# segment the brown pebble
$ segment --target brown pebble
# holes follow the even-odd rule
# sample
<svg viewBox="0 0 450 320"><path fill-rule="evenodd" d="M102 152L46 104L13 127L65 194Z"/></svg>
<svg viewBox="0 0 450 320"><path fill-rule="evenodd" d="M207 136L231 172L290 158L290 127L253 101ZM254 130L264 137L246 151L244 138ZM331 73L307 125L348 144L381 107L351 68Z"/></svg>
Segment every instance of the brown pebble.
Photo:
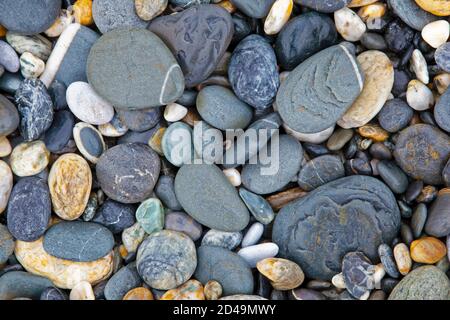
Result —
<svg viewBox="0 0 450 320"><path fill-rule="evenodd" d="M308 193L298 187L295 187L279 193L270 196L266 198L266 199L274 210L277 211L279 210L289 203L293 201L306 195Z"/></svg>
<svg viewBox="0 0 450 320"><path fill-rule="evenodd" d="M432 264L436 263L440 260L446 255L447 251L446 246L443 242L436 238L432 237L426 237L419 239L412 242L410 248L411 257L415 262L427 264Z"/></svg>

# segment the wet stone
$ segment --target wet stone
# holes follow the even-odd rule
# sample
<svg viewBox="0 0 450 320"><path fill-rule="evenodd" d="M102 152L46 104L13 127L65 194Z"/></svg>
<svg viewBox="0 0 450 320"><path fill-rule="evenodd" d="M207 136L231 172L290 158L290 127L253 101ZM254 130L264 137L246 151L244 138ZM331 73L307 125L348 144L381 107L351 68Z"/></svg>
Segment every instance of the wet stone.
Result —
<svg viewBox="0 0 450 320"><path fill-rule="evenodd" d="M325 155L313 159L305 164L302 168L299 173L298 180L299 186L306 191L309 191L329 182L339 179L345 175L344 168L342 161L338 157L331 155Z"/></svg>
<svg viewBox="0 0 450 320"><path fill-rule="evenodd" d="M197 241L201 237L203 229L201 225L185 213L181 212L171 212L165 215L164 229L182 232L189 236L193 241Z"/></svg>
<svg viewBox="0 0 450 320"><path fill-rule="evenodd" d="M127 293L131 290L142 285L142 281L137 271L135 262L123 267L116 272L108 281L105 287L104 293L106 300L122 300Z"/></svg>
<svg viewBox="0 0 450 320"><path fill-rule="evenodd" d="M75 124L75 119L71 112L63 110L55 112L53 121L51 127L44 133L43 140L46 146L49 151L55 153L59 152L66 146L73 135L73 128Z"/></svg>
<svg viewBox="0 0 450 320"><path fill-rule="evenodd" d="M413 116L414 112L412 108L408 106L407 103L400 99L393 99L387 101L381 110L378 115L378 120L382 128L391 133L397 132L401 130L407 126Z"/></svg>
<svg viewBox="0 0 450 320"><path fill-rule="evenodd" d="M146 131L154 127L160 121L162 116L161 112L161 108L157 107L156 108L152 108L140 110L125 110L119 109L117 110L118 116L125 126L129 129L133 131L141 132Z"/></svg>
<svg viewBox="0 0 450 320"><path fill-rule="evenodd" d="M241 243L243 236L241 232L226 232L218 230L211 229L206 233L202 239L201 244L203 246L212 246L225 248L229 250L233 250Z"/></svg>
<svg viewBox="0 0 450 320"><path fill-rule="evenodd" d="M101 224L110 230L112 233L117 234L121 233L125 229L131 227L135 222L135 209L134 205L128 204L123 204L110 199L107 199L97 211L92 221Z"/></svg>

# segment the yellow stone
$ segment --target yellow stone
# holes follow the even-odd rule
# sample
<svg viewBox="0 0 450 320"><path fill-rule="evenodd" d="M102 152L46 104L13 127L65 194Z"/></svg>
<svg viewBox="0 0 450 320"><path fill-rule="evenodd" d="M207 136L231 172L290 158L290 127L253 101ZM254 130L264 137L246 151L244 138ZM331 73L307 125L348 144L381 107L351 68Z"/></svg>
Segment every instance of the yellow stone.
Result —
<svg viewBox="0 0 450 320"><path fill-rule="evenodd" d="M153 293L152 295L151 291L146 288L142 287L137 287L127 292L123 298L123 300L154 300Z"/></svg>
<svg viewBox="0 0 450 320"><path fill-rule="evenodd" d="M293 0L276 0L273 4L265 21L264 26L264 30L266 34L271 35L277 34L282 28L286 24L290 17L293 9Z"/></svg>
<svg viewBox="0 0 450 320"><path fill-rule="evenodd" d="M25 142L18 145L14 148L11 154L10 158L10 162L11 168L15 175L22 177L32 176L37 174L44 170L47 166L49 162L50 157L50 153L45 146L44 142L38 140L31 142Z"/></svg>
<svg viewBox="0 0 450 320"><path fill-rule="evenodd" d="M348 7L352 8L353 7L360 7L374 3L378 1L379 0L352 0Z"/></svg>
<svg viewBox="0 0 450 320"><path fill-rule="evenodd" d="M389 137L389 133L380 127L381 126L371 124L367 124L362 127L358 128L357 131L362 137L368 138L376 142L382 142L386 141Z"/></svg>
<svg viewBox="0 0 450 320"><path fill-rule="evenodd" d="M64 289L71 289L81 282L86 281L93 285L98 283L103 280L107 279L111 275L113 268L113 252L97 260L89 262L76 262L57 258L50 255L43 249L43 236L41 238L33 242L16 241L15 253L16 257L20 263L28 272L45 277L52 281L58 287Z"/></svg>
<svg viewBox="0 0 450 320"><path fill-rule="evenodd" d="M92 12L92 5L93 1L91 0L77 0L73 6L72 7L74 17L76 22L82 25L88 26L94 23Z"/></svg>
<svg viewBox="0 0 450 320"><path fill-rule="evenodd" d="M169 290L162 296L160 300L205 300L203 285L199 281L195 280L190 280L185 283L177 288Z"/></svg>
<svg viewBox="0 0 450 320"><path fill-rule="evenodd" d="M129 253L128 252L124 245L123 244L119 246L119 251L120 255L124 260L128 255Z"/></svg>
<svg viewBox="0 0 450 320"><path fill-rule="evenodd" d="M436 263L440 260L446 255L447 251L446 246L443 242L436 238L432 237L426 237L419 239L412 242L410 248L411 257L415 262L427 264L432 264Z"/></svg>
<svg viewBox="0 0 450 320"><path fill-rule="evenodd" d="M415 0L418 5L424 10L438 16L449 16L450 14L450 0Z"/></svg>
<svg viewBox="0 0 450 320"><path fill-rule="evenodd" d="M274 289L279 290L289 290L294 289L300 286L303 282L305 277L303 272L299 265L289 260L280 258L267 258L258 262L256 266L259 272L264 276L269 279L271 284Z"/></svg>
<svg viewBox="0 0 450 320"><path fill-rule="evenodd" d="M92 175L91 170L86 160L77 154L69 153L63 155L56 160L51 169L48 179L49 186L54 212L64 220L75 220L81 216L88 202L92 184Z"/></svg>
<svg viewBox="0 0 450 320"><path fill-rule="evenodd" d="M0 158L8 156L11 153L12 149L12 148L9 141L6 136L0 136Z"/></svg>
<svg viewBox="0 0 450 320"><path fill-rule="evenodd" d="M409 250L405 243L400 243L395 246L393 251L394 257L397 267L399 271L402 275L405 275L409 273L412 267L412 262Z"/></svg>
<svg viewBox="0 0 450 320"><path fill-rule="evenodd" d="M222 295L223 291L222 287L220 283L214 280L210 280L205 284L204 289L204 294L206 299L209 300L218 300Z"/></svg>
<svg viewBox="0 0 450 320"><path fill-rule="evenodd" d="M375 19L379 19L385 15L386 11L386 5L383 3L377 2L360 8L358 12L358 14L363 21L366 22L371 21Z"/></svg>

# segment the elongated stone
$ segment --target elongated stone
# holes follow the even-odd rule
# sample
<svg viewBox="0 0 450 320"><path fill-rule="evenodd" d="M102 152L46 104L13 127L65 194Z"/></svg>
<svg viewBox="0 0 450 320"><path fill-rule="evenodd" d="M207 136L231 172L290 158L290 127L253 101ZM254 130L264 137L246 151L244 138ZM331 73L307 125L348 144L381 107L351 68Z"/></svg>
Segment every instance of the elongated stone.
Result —
<svg viewBox="0 0 450 320"><path fill-rule="evenodd" d="M331 155L324 155L313 159L305 164L302 168L299 173L298 180L299 186L304 190L309 191L314 189L328 182L342 178L345 174L344 167L342 161L338 157Z"/></svg>
<svg viewBox="0 0 450 320"><path fill-rule="evenodd" d="M132 289L141 286L143 282L138 273L136 268L136 264L134 262L123 267L112 276L108 281L105 287L104 295L107 300L122 300L127 293Z"/></svg>
<svg viewBox="0 0 450 320"><path fill-rule="evenodd" d="M20 271L7 272L7 273L0 277L0 300L12 300L15 298L28 298L38 300L45 289L52 286L52 282L46 278L34 275L26 272Z"/></svg>
<svg viewBox="0 0 450 320"><path fill-rule="evenodd" d="M268 201L261 196L251 192L242 187L239 190L239 194L241 198L244 202L249 210L255 218L257 220L263 224L267 225L273 221L275 215Z"/></svg>
<svg viewBox="0 0 450 320"><path fill-rule="evenodd" d="M41 59L46 62L52 51L52 43L48 39L43 36L38 34L34 35L25 35L14 32L8 31L6 35L6 39L8 43L12 46L17 53L22 54L28 52Z"/></svg>

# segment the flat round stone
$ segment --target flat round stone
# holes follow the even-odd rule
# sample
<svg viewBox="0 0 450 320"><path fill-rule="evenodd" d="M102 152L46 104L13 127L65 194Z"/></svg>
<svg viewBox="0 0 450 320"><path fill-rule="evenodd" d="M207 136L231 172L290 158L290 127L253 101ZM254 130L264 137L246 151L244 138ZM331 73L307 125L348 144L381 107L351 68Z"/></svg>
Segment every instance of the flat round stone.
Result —
<svg viewBox="0 0 450 320"><path fill-rule="evenodd" d="M0 94L0 136L6 136L10 134L16 130L19 125L19 114L14 104L9 101L6 97Z"/></svg>
<svg viewBox="0 0 450 320"><path fill-rule="evenodd" d="M382 108L378 115L378 120L381 127L385 130L392 133L397 132L406 127L409 123L414 114L414 111L407 103L400 99L392 99L388 100Z"/></svg>
<svg viewBox="0 0 450 320"><path fill-rule="evenodd" d="M338 157L331 155L324 155L313 159L305 164L299 172L298 181L299 186L304 190L309 191L329 182L336 180L345 176L345 172L343 163Z"/></svg>
<svg viewBox="0 0 450 320"><path fill-rule="evenodd" d="M10 156L10 164L11 168L15 175L21 177L32 176L38 174L44 170L49 163L50 157L50 153L47 149L42 141L38 140L31 142L25 142L18 145L14 148Z"/></svg>
<svg viewBox="0 0 450 320"><path fill-rule="evenodd" d="M136 263L134 262L123 267L114 274L108 281L105 287L104 293L106 300L122 300L127 293L129 291L142 285L142 280L139 275L136 268Z"/></svg>
<svg viewBox="0 0 450 320"><path fill-rule="evenodd" d="M116 107L126 109L142 109L164 105L175 101L182 95L184 88L184 78L179 65L172 54L162 40L149 30L125 28L108 32L101 37L90 50L87 66L87 75L90 84L98 94Z"/></svg>
<svg viewBox="0 0 450 320"><path fill-rule="evenodd" d="M51 255L58 258L72 261L85 262L93 261L101 258L107 255L112 249L114 245L114 238L112 233L105 227L96 223L77 221L61 222L54 225L45 233L43 242L44 250Z"/></svg>
<svg viewBox="0 0 450 320"><path fill-rule="evenodd" d="M352 0L294 0L294 2L302 6L305 6L316 11L327 13L331 13L336 11L348 5L351 1Z"/></svg>
<svg viewBox="0 0 450 320"><path fill-rule="evenodd" d="M21 179L15 184L10 196L7 211L7 226L9 231L16 239L24 241L34 241L43 235L47 228L50 219L51 211L51 202L48 187L45 181L36 177L26 177Z"/></svg>
<svg viewBox="0 0 450 320"><path fill-rule="evenodd" d="M400 228L400 213L394 196L387 186L375 178L355 175L343 178L324 185L311 192L306 196L284 207L276 217L272 235L273 241L280 247L280 256L298 263L309 278L328 280L341 270L341 260L346 253L353 250L360 250L372 260L376 260L378 256L377 249L381 243L390 243L397 234Z"/></svg>
<svg viewBox="0 0 450 320"><path fill-rule="evenodd" d="M236 190L217 166L204 164L194 164L192 165L185 165L180 168L175 179L175 193L178 200L186 212L196 220L207 227L224 231L241 231L246 227L249 221L249 213L245 205L241 200Z"/></svg>
<svg viewBox="0 0 450 320"><path fill-rule="evenodd" d="M11 300L17 298L26 298L38 300L45 289L52 286L52 282L46 278L34 275L27 272L21 271L12 271L6 273L0 277L0 300Z"/></svg>
<svg viewBox="0 0 450 320"><path fill-rule="evenodd" d="M43 140L47 148L51 152L56 153L62 150L66 146L73 135L73 128L75 124L75 120L73 114L69 111L63 110L61 111L55 112L53 121L51 126L45 133Z"/></svg>
<svg viewBox="0 0 450 320"><path fill-rule="evenodd" d="M103 191L112 199L124 203L136 203L141 202L151 196L154 187L157 181L160 170L160 160L157 154L149 147L145 145L136 143L119 144L103 153L98 162L96 167L97 179Z"/></svg>
<svg viewBox="0 0 450 320"><path fill-rule="evenodd" d="M110 199L107 199L97 211L92 221L103 225L111 231L112 233L117 234L121 233L125 229L131 227L135 222L135 211L136 209L134 205L127 204L123 204Z"/></svg>
<svg viewBox="0 0 450 320"><path fill-rule="evenodd" d="M103 153L106 149L106 145L100 132L94 127L86 123L80 122L75 125L73 129L73 136L78 149L83 156L88 160L93 163L97 163L99 158Z"/></svg>

